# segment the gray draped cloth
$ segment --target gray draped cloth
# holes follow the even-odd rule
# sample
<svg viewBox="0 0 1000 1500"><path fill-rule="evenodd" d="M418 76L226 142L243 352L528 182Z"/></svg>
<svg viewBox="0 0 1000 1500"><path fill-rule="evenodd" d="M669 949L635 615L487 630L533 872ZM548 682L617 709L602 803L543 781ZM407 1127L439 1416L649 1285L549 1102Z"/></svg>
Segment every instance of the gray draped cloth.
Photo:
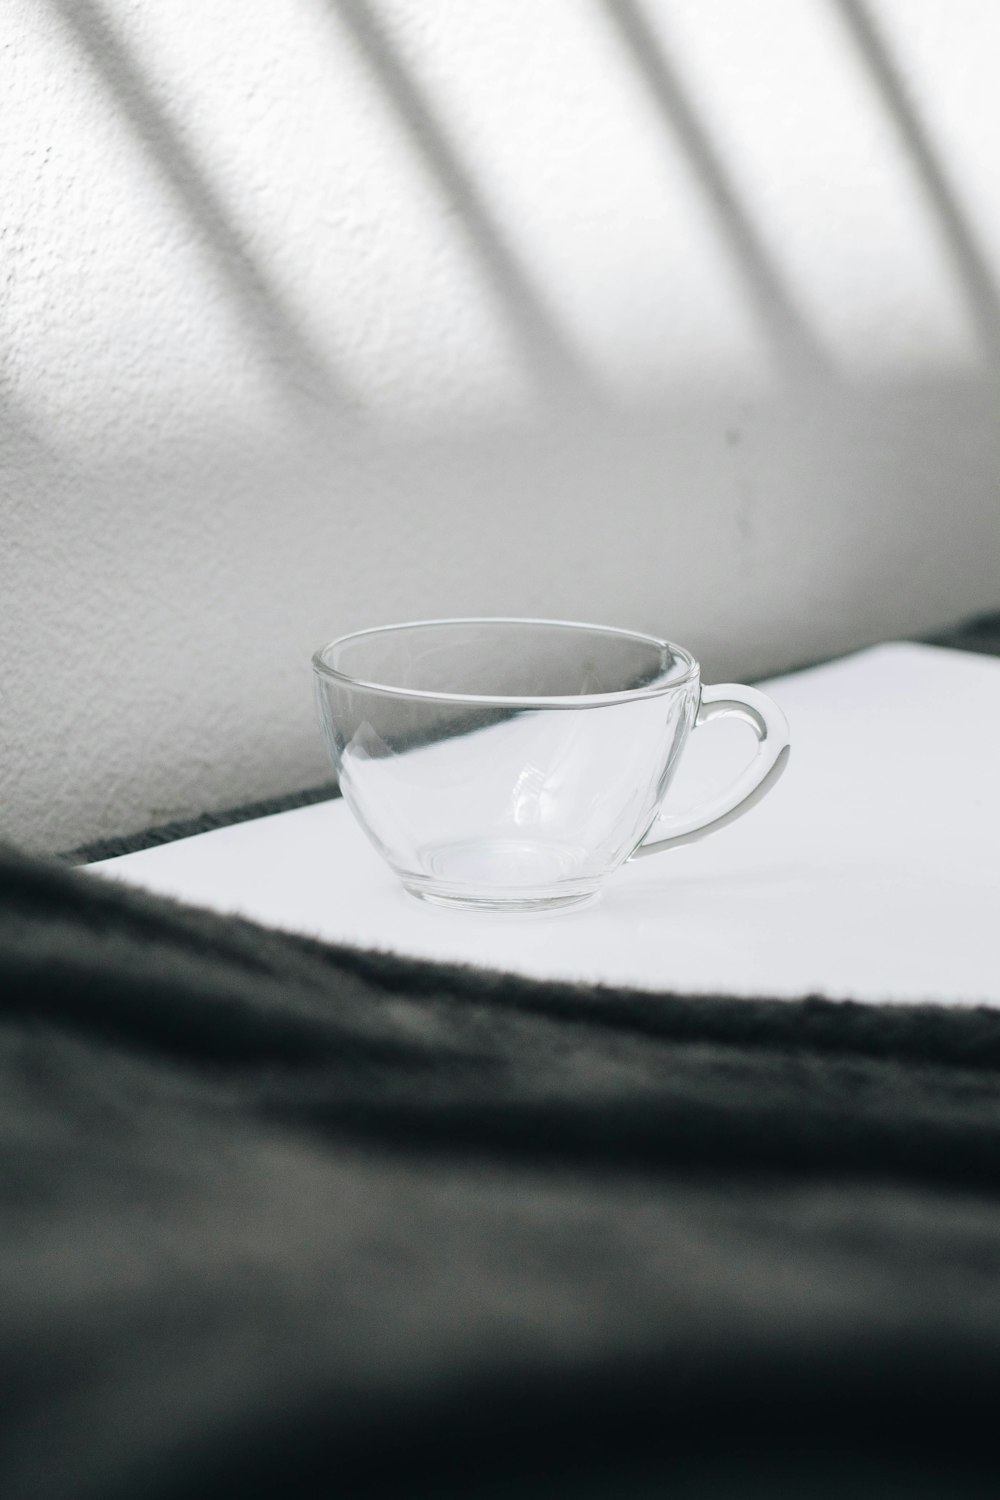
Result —
<svg viewBox="0 0 1000 1500"><path fill-rule="evenodd" d="M951 1497L996 1495L1000 1474L993 1438L1000 1360L1000 1011L694 997L548 984L340 949L192 910L7 850L0 855L0 1275L0 1495L6 1500L191 1500L217 1495L580 1500ZM969 627L981 648L992 625Z"/></svg>

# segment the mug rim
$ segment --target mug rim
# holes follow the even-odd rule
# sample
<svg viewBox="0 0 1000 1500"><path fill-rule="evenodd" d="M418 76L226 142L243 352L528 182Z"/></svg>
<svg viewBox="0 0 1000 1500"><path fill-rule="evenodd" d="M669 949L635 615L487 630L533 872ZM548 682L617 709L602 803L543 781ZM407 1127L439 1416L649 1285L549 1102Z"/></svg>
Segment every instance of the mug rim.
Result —
<svg viewBox="0 0 1000 1500"><path fill-rule="evenodd" d="M586 708L657 697L698 680L699 663L688 650L669 640L643 632L589 622L549 618L506 616L459 616L412 620L351 631L330 640L314 652L311 659L313 670L317 675L349 686L401 698L476 705ZM671 653L681 669L677 675L647 686L587 694L550 696L479 694L414 689L364 679L330 666L322 657L333 648L368 636L385 635L432 626L527 625L596 632L643 642Z"/></svg>

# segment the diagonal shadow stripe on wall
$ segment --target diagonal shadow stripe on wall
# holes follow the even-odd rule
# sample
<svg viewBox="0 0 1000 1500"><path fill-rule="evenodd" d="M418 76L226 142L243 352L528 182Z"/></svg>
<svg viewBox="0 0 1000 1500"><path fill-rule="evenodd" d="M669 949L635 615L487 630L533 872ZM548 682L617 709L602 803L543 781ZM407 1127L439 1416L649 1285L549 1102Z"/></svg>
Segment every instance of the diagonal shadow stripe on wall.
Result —
<svg viewBox="0 0 1000 1500"><path fill-rule="evenodd" d="M533 285L505 230L491 210L471 168L466 163L424 91L418 85L385 28L376 19L365 0L327 0L333 13L342 21L448 201L456 208L464 231L532 368L578 393L594 393L594 382L568 337Z"/></svg>
<svg viewBox="0 0 1000 1500"><path fill-rule="evenodd" d="M93 0L49 0L156 167L203 244L219 266L269 364L279 369L284 384L300 389L304 386L330 404L352 399L333 370L329 358L311 340L279 288L274 285L255 257L248 235L236 225L193 154L151 94L141 66Z"/></svg>
<svg viewBox="0 0 1000 1500"><path fill-rule="evenodd" d="M990 263L962 206L935 145L886 40L864 0L830 0L843 21L904 144L916 176L933 211L943 239L950 253L960 286L987 355L992 363L1000 366L1000 294Z"/></svg>
<svg viewBox="0 0 1000 1500"><path fill-rule="evenodd" d="M702 120L660 36L655 33L634 0L599 0L637 74L643 81L673 135L679 143L705 195L715 221L751 299L757 318L781 363L803 373L825 371L828 367L827 355L785 286L784 278L757 229L737 185Z"/></svg>

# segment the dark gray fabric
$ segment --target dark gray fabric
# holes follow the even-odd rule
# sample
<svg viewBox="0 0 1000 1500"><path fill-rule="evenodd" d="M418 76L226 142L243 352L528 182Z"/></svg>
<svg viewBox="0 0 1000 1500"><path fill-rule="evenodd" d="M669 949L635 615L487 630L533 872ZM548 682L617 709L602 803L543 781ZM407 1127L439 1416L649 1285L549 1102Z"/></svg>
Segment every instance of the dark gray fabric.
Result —
<svg viewBox="0 0 1000 1500"><path fill-rule="evenodd" d="M107 886L91 876L7 854L0 861L1 1493L5 1500L178 1500L211 1495L552 1496L981 1495L1000 1481L992 1441L1000 1346L1000 1016L996 1012L671 997L545 985L325 947Z"/></svg>
<svg viewBox="0 0 1000 1500"><path fill-rule="evenodd" d="M1000 655L1000 613L993 613L968 620L957 626L928 637L928 643L986 654Z"/></svg>

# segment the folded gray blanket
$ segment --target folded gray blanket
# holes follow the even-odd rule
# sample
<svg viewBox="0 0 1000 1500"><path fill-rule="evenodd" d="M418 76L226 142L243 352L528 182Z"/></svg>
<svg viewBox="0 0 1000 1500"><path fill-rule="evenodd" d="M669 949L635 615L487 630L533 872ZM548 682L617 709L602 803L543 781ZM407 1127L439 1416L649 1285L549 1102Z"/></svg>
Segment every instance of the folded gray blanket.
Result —
<svg viewBox="0 0 1000 1500"><path fill-rule="evenodd" d="M630 1500L663 1495L711 1500L993 1496L1000 1478L992 1437L1000 1352L1000 1012L670 996L538 983L339 949L197 912L8 851L0 855L0 1321L0 1495L5 1500L184 1500L215 1496Z"/></svg>

